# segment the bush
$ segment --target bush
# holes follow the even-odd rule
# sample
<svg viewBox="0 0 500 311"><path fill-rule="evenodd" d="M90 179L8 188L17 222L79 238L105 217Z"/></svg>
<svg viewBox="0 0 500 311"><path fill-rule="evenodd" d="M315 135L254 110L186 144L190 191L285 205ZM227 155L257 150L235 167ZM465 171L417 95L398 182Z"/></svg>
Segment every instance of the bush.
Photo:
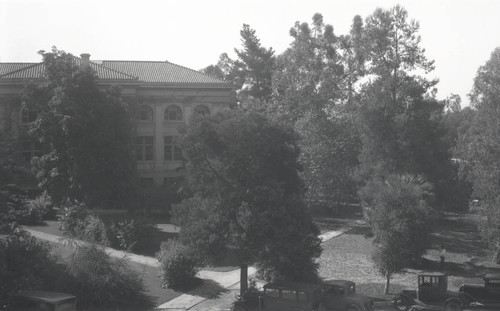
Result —
<svg viewBox="0 0 500 311"><path fill-rule="evenodd" d="M85 241L98 243L105 246L109 245L105 226L101 219L91 213L83 203L75 202L73 203L66 203L66 205L60 209L59 222L60 220L60 230L62 230L64 234L72 238L80 239Z"/></svg>
<svg viewBox="0 0 500 311"><path fill-rule="evenodd" d="M26 225L35 225L41 223L44 219L56 217L56 213L50 197L46 192L44 192L37 197L33 199L26 199L22 207L22 212L23 216L20 220L20 223Z"/></svg>
<svg viewBox="0 0 500 311"><path fill-rule="evenodd" d="M156 230L155 226L144 221L129 219L118 222L112 222L108 228L107 235L108 235L111 247L130 251L134 251L142 248L146 240L151 237L153 232Z"/></svg>
<svg viewBox="0 0 500 311"><path fill-rule="evenodd" d="M108 308L114 310L145 310L150 309L153 305L151 298L148 294L141 278L136 272L130 269L124 259L113 259L99 246L95 244L88 244L77 248L75 252L68 258L68 272L76 282L68 285L71 292L78 297L78 307L81 309Z"/></svg>
<svg viewBox="0 0 500 311"><path fill-rule="evenodd" d="M59 277L64 274L64 269L59 262L57 257L52 255L50 246L46 243L42 243L38 241L26 231L22 230L17 230L0 241L0 300L5 300L9 294L19 290L36 289L55 290L57 286Z"/></svg>
<svg viewBox="0 0 500 311"><path fill-rule="evenodd" d="M160 251L155 255L161 264L162 272L163 286L180 289L186 289L195 284L197 280L195 276L197 272L195 258L189 248L176 240L163 241L160 247Z"/></svg>

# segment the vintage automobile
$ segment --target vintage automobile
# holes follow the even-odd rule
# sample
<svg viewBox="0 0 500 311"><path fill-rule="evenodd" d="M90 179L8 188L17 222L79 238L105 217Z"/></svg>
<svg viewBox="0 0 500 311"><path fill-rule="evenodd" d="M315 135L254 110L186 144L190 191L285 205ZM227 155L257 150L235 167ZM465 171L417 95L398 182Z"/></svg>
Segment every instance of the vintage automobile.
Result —
<svg viewBox="0 0 500 311"><path fill-rule="evenodd" d="M500 273L493 274L486 274L484 278L484 285L469 285L471 284L462 285L459 290L459 296L462 301L465 308L470 309L493 310L500 310Z"/></svg>
<svg viewBox="0 0 500 311"><path fill-rule="evenodd" d="M425 310L428 311L434 310L459 311L463 310L464 305L457 293L448 292L448 280L447 275L442 273L431 272L429 273L422 273L417 276L418 281L416 290L412 289L403 290L401 294L396 296L393 301L396 310L407 311Z"/></svg>
<svg viewBox="0 0 500 311"><path fill-rule="evenodd" d="M369 311L373 310L373 303L371 299L362 295L357 294L354 282L342 280L334 280L321 283L278 282L274 282L268 283L263 287L263 291L255 292L249 292L233 304L232 311L287 311L291 310L300 311L324 311L328 310L337 311Z"/></svg>
<svg viewBox="0 0 500 311"><path fill-rule="evenodd" d="M8 303L4 308L5 310L14 311L76 311L76 297L70 294L57 292L55 292L34 290L32 291L23 291L10 295Z"/></svg>

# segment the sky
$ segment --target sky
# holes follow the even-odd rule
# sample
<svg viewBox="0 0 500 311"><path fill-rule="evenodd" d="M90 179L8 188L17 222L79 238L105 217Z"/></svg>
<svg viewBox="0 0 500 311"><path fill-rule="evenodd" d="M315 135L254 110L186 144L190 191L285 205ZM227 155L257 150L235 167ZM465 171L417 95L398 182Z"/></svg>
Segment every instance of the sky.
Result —
<svg viewBox="0 0 500 311"><path fill-rule="evenodd" d="M495 48L500 46L500 0L288 0L145 0L137 1L115 0L0 0L0 62L40 62L42 57L36 52L41 50L50 51L52 46L78 56L82 53L91 53L91 60L142 60L167 61L197 70L216 63L220 54L226 52L234 58L234 48L241 48L240 31L244 23L255 29L263 47L272 47L279 55L290 45L289 29L298 21L311 23L314 13L322 13L325 23L333 25L336 35L348 34L354 16L359 15L364 19L375 11L377 7L388 9L400 3L407 11L410 18L420 22L421 46L426 49L426 57L435 60L436 70L429 76L439 78L437 98L443 99L453 93L461 96L464 106L468 105L467 95L470 91L478 68L486 63Z"/></svg>

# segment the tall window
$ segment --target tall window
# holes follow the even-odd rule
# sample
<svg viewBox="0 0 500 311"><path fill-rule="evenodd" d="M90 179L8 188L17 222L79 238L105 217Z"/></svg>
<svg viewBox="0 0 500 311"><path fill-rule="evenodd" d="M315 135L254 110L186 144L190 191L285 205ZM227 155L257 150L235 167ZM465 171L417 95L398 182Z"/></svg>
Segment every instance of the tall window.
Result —
<svg viewBox="0 0 500 311"><path fill-rule="evenodd" d="M178 136L165 136L164 139L164 159L165 161L169 161L182 160L182 156L181 149L180 149Z"/></svg>
<svg viewBox="0 0 500 311"><path fill-rule="evenodd" d="M210 111L208 107L204 105L199 105L195 107L194 112L201 115L206 116L210 114Z"/></svg>
<svg viewBox="0 0 500 311"><path fill-rule="evenodd" d="M22 150L21 149L23 159L27 162L30 162L33 157L37 156L37 157L42 155L42 148L40 143L28 138L23 138L21 142L21 146Z"/></svg>
<svg viewBox="0 0 500 311"><path fill-rule="evenodd" d="M182 111L180 107L176 105L171 105L167 107L165 111L164 116L165 121L182 121Z"/></svg>
<svg viewBox="0 0 500 311"><path fill-rule="evenodd" d="M139 107L137 118L142 121L153 121L153 112L152 108L146 105L141 105L143 106Z"/></svg>
<svg viewBox="0 0 500 311"><path fill-rule="evenodd" d="M154 141L153 136L137 136L135 139L135 144L136 160L139 161L152 161L153 159Z"/></svg>
<svg viewBox="0 0 500 311"><path fill-rule="evenodd" d="M21 123L24 124L28 124L36 120L37 116L38 113L35 111L31 109L27 108L23 108L21 112Z"/></svg>

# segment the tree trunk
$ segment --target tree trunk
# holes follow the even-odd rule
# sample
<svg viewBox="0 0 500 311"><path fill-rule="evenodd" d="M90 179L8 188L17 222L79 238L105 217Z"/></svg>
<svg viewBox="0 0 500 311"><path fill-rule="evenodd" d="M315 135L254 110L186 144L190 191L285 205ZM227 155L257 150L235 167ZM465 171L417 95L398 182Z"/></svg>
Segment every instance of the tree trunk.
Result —
<svg viewBox="0 0 500 311"><path fill-rule="evenodd" d="M240 267L240 297L244 297L242 296L247 292L248 288L248 265L246 264L241 264Z"/></svg>
<svg viewBox="0 0 500 311"><path fill-rule="evenodd" d="M386 281L384 290L384 294L389 294L390 283L391 275L389 272L386 272Z"/></svg>

